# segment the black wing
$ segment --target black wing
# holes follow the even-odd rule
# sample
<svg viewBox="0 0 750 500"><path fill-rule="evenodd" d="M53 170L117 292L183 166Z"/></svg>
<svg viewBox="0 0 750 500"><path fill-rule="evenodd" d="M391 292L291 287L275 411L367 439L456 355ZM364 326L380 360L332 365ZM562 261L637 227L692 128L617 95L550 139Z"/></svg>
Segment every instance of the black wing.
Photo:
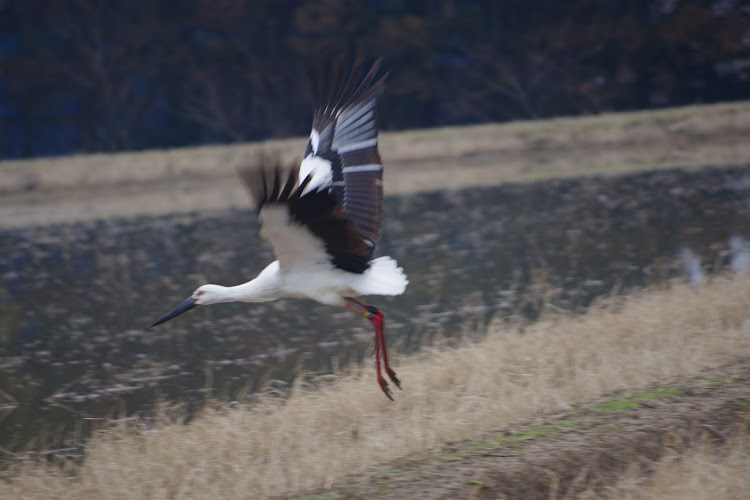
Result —
<svg viewBox="0 0 750 500"><path fill-rule="evenodd" d="M317 155L331 162L332 181L328 189L340 204L359 232L363 241L370 250L369 259L380 236L383 213L382 163L378 149L378 132L376 124L376 98L383 90L387 73L375 80L383 59L377 60L366 75L360 80L362 68L358 63L349 73L346 58L342 57L335 61L329 58L320 65L307 65L307 71L310 79L315 109L311 137L304 156Z"/></svg>
<svg viewBox="0 0 750 500"><path fill-rule="evenodd" d="M358 230L333 194L326 189L313 190L304 193L311 177L300 180L298 166L284 166L277 162L268 166L268 160L262 158L257 165L240 170L241 177L254 198L261 223L261 233L271 244L282 268L290 268L301 264L310 266L318 264L324 259L341 269L355 273L363 273L369 266L371 249L363 240Z"/></svg>

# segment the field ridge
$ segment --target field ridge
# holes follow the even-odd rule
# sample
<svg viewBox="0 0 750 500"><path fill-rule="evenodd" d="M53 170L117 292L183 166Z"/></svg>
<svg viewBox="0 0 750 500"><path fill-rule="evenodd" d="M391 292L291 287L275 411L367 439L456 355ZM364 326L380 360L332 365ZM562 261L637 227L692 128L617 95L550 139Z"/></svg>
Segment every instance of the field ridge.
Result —
<svg viewBox="0 0 750 500"><path fill-rule="evenodd" d="M380 148L386 167L385 194L395 195L589 175L609 175L672 168L702 168L707 166L746 165L750 157L750 101L585 116L381 133ZM0 228L54 223L211 210L248 209L248 195L237 181L237 168L257 161L262 152L276 154L286 160L299 159L304 149L305 137L249 143L110 154L96 154L0 162Z"/></svg>

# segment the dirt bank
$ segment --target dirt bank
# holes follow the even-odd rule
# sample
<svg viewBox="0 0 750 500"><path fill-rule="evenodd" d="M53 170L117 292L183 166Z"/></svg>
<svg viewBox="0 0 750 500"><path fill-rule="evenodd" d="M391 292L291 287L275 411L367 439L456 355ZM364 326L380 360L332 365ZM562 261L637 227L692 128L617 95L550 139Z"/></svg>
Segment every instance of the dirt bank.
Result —
<svg viewBox="0 0 750 500"><path fill-rule="evenodd" d="M386 192L390 195L498 184L513 181L524 181L597 174L614 174L676 167L685 168L746 164L750 161L750 101L642 112L607 114L598 116L446 128L382 134L381 149L386 167ZM298 138L257 143L129 153L87 155L26 161L0 162L0 227L14 227L125 216L216 210L247 206L248 198L236 177L236 167L255 161L261 151L275 151L287 159L299 158L304 150L305 139Z"/></svg>
<svg viewBox="0 0 750 500"><path fill-rule="evenodd" d="M647 475L657 461L667 453L683 453L706 439L722 445L736 432L750 432L750 360L703 373L700 377L674 381L635 393L620 393L565 413L541 415L503 431L489 433L467 440L448 444L438 449L372 468L365 474L346 477L332 488L299 495L293 498L337 499L362 498L399 499L407 498L436 499L474 498L485 499L521 499L576 498L585 491L597 491L613 485L623 473L636 467L641 474Z"/></svg>

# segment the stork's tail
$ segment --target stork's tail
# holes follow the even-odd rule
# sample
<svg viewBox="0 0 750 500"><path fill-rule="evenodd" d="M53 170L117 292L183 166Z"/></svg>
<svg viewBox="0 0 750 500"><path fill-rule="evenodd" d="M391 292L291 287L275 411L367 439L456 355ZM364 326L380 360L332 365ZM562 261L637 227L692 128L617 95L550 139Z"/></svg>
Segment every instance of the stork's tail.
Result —
<svg viewBox="0 0 750 500"><path fill-rule="evenodd" d="M369 269L362 275L363 279L360 291L362 295L400 295L405 291L406 287L409 282L402 268L398 266L397 262L389 256L383 256L371 261Z"/></svg>

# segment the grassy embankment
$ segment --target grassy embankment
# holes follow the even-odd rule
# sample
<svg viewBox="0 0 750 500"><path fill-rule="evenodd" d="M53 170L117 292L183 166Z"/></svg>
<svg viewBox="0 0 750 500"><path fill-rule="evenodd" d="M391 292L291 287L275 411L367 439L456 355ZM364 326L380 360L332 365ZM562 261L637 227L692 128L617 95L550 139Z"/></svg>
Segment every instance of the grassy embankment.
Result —
<svg viewBox="0 0 750 500"><path fill-rule="evenodd" d="M548 318L529 326L523 334L493 325L485 339L453 350L431 350L413 358L395 360L404 388L392 403L380 395L368 370L299 382L284 399L268 395L249 408L235 407L207 411L187 425L166 418L154 426L131 422L115 426L90 440L85 459L72 478L47 464L19 463L2 491L13 499L63 495L72 498L238 498L294 495L307 490L319 490L315 498L379 497L457 498L475 493L499 493L485 486L493 477L491 470L478 477L465 458L489 445L499 457L513 438L497 441L476 436L509 428L520 422L535 422L520 441L547 439L550 429L568 428L576 439L608 456L610 442L598 442L608 430L637 439L644 430L614 422L607 428L570 425L586 406L607 424L608 410L648 411L650 399L687 397L691 391L678 389L680 380L714 367L750 360L750 276L746 274L730 278L717 278L698 288L682 284L629 296L614 305L593 307L584 317ZM744 384L729 403L738 411L724 418L744 424L727 457L706 447L689 453L690 459L679 463L671 458L658 468L656 489L708 462L717 475L738 488L750 488L743 464L750 462L748 439L750 373L743 372L722 378L719 383ZM618 473L630 469L617 484L581 480L581 486L645 494L651 486L633 467L641 464L637 454L626 453L606 460ZM450 443L455 445L406 468L396 460ZM388 472L359 483L354 475L389 461ZM421 477L443 459L448 464L447 473ZM571 463L573 477L580 477L591 464L579 461ZM660 451L680 450L678 437ZM618 390L638 393L612 395L609 401L596 400ZM687 422L707 412L700 409L687 414ZM550 415L554 412L570 412L563 422ZM668 428L655 435L672 436ZM705 489L691 497L705 498ZM543 483L553 488L552 476ZM655 420L647 428L655 428L661 420Z"/></svg>
<svg viewBox="0 0 750 500"><path fill-rule="evenodd" d="M386 192L391 195L422 191L595 174L611 174L676 167L693 168L714 165L746 164L750 158L750 101L723 104L573 118L422 130L381 134L381 149L386 167ZM89 219L113 216L247 207L248 199L236 176L236 168L255 159L260 151L277 151L285 158L298 158L304 150L305 140L297 138L259 143L104 155L87 155L48 159L0 162L0 227Z"/></svg>

